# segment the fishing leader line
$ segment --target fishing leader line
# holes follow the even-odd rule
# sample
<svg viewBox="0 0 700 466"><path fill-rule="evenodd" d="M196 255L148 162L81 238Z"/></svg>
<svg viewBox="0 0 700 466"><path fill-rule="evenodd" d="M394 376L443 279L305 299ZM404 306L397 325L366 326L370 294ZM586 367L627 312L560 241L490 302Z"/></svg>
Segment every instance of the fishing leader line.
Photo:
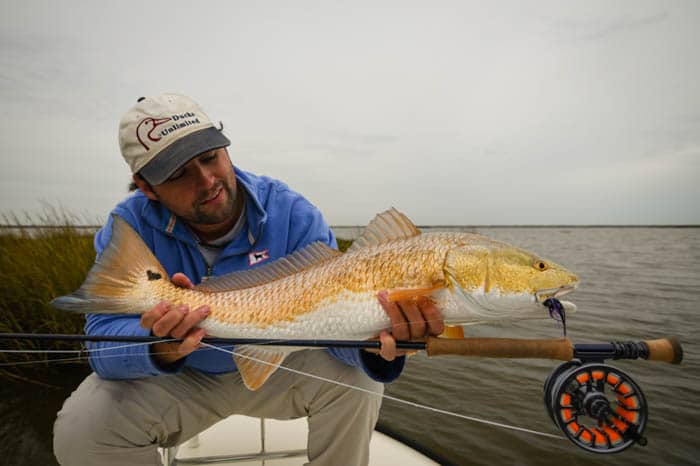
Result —
<svg viewBox="0 0 700 466"><path fill-rule="evenodd" d="M158 343L177 342L181 340L173 339L162 340L147 342L139 342L103 348L68 350L22 350L0 349L0 353L29 354L77 354L78 357L64 358L41 359L30 361L21 361L0 363L0 367L9 367L22 365L43 364L58 362L86 362L84 355L94 359L100 359L119 358L127 356L159 355L172 353L172 351L133 353L128 355L118 354L94 354L120 349L144 346L149 346ZM195 352L207 351L211 351L211 348L206 348L200 347ZM266 344L277 341L282 342L286 340L281 339L279 340L272 340ZM261 344L258 346L264 346L265 344Z"/></svg>
<svg viewBox="0 0 700 466"><path fill-rule="evenodd" d="M178 339L174 338L148 342L139 342L102 348L69 350L50 350L46 349L34 350L22 350L0 349L0 354L4 353L25 354L77 354L77 357L69 358L59 358L45 359L30 361L21 361L0 363L0 367L8 367L20 365L43 364L57 362L81 362L86 360L85 355L95 359L101 359L116 358L128 356L158 355L171 353L171 351L134 353L128 355L118 354L94 354L115 350L143 346L149 346L158 343L178 342ZM198 352L205 351L211 351L211 349L202 347L194 351ZM284 342L285 340L282 339L278 340L272 340L266 344L276 342ZM260 344L259 346L264 346L265 344Z"/></svg>
<svg viewBox="0 0 700 466"><path fill-rule="evenodd" d="M208 348L245 358L261 364L278 367L280 369L299 375L310 377L314 379L370 394L376 396L402 404L429 411L487 425L543 436L545 437L564 440L565 437L525 428L482 419L446 410L441 409L380 393L313 374L304 372L281 365L277 365L248 355L245 355L206 343L200 343Z"/></svg>
<svg viewBox="0 0 700 466"><path fill-rule="evenodd" d="M56 353L63 354L78 354L78 357L68 358L63 358L49 359L30 361L24 361L0 363L0 367L8 367L21 365L42 364L57 362L80 362L86 359L81 355L88 355L92 358L101 359L122 357L126 356L121 354L115 355L94 355L97 353L121 349L143 346L148 346L157 343L178 341L176 338L167 340L139 343L132 343L104 348L85 349L73 350L12 350L0 349L0 353L20 353L35 354L39 353L52 354ZM151 353L150 351L147 353L135 354L131 356L137 355L156 354L165 354L170 352L163 352Z"/></svg>
<svg viewBox="0 0 700 466"><path fill-rule="evenodd" d="M0 349L0 353L30 353L28 354L37 353L62 353L67 354L76 353L80 354L89 353L95 353L103 351L113 350L148 345L155 343L164 343L176 341L178 339L167 339L169 340L155 341L156 342L131 343L127 345L121 345L104 348L69 350L10 350Z"/></svg>

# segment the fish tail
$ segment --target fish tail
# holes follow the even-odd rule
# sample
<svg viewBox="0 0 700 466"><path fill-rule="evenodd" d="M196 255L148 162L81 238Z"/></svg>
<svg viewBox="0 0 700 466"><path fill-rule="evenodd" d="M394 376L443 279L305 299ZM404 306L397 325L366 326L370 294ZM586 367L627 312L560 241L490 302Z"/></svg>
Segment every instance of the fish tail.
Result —
<svg viewBox="0 0 700 466"><path fill-rule="evenodd" d="M136 314L141 313L156 305L154 287L162 286L161 279L170 284L168 275L160 263L140 237L126 221L117 216L113 216L112 235L109 243L90 270L84 282L79 289L69 295L58 297L51 301L51 305L60 310L77 313L123 313Z"/></svg>

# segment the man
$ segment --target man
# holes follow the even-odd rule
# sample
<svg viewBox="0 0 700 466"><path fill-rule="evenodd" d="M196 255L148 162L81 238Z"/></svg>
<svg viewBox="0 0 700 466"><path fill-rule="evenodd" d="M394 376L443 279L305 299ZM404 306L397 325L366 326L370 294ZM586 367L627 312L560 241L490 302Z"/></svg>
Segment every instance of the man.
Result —
<svg viewBox="0 0 700 466"><path fill-rule="evenodd" d="M236 414L282 419L309 417L308 456L311 464L367 464L369 439L378 415L381 397L278 369L257 392L244 387L231 356L219 351L198 348L205 332L196 325L208 316L209 306L190 307L162 302L139 317L131 315L88 315L86 334L152 335L182 339L180 343L158 343L148 347L105 343L91 345L91 365L94 371L65 402L54 427L54 452L62 465L161 464L156 447L180 444L224 417ZM337 248L335 237L318 210L282 182L233 168L226 149L230 142L194 101L182 95L166 94L141 100L121 119L119 134L121 152L132 171L138 191L121 202L112 212L127 221L140 235L178 286L189 287L209 277L253 268L289 254L317 240ZM443 325L438 310L429 301L390 303L382 292L378 298L391 319L392 328L379 334L382 345L379 355L356 349L312 350L295 352L284 361L286 366L381 394L384 382L390 382L400 375L405 357L395 349L395 340L440 333ZM112 216L94 238L98 258L108 243L112 229Z"/></svg>

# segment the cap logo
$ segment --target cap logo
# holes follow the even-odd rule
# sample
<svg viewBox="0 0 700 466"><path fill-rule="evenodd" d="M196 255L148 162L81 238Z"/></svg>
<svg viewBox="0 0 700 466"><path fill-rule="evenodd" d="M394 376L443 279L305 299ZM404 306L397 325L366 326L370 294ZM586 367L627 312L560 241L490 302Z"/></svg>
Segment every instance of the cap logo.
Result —
<svg viewBox="0 0 700 466"><path fill-rule="evenodd" d="M160 141L161 137L154 134L157 127L171 120L171 118L162 118L158 119L150 117L142 120L138 125L136 129L136 135L137 139L145 149L147 152L150 148L144 141L144 139L154 142Z"/></svg>

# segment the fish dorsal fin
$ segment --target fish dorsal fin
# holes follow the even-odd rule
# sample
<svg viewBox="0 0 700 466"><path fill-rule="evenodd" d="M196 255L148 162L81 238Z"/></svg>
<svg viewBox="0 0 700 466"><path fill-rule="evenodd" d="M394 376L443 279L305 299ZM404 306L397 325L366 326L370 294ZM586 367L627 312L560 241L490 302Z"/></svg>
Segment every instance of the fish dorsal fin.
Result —
<svg viewBox="0 0 700 466"><path fill-rule="evenodd" d="M195 287L196 291L207 292L220 292L244 289L262 285L288 276L342 255L342 253L321 242L315 242L289 255L275 261L252 270L233 272L222 276L210 278Z"/></svg>
<svg viewBox="0 0 700 466"><path fill-rule="evenodd" d="M376 246L395 240L409 238L420 235L420 231L407 216L393 208L377 215L368 225L360 237L355 240L350 248L348 248L348 252L354 251L361 248Z"/></svg>
<svg viewBox="0 0 700 466"><path fill-rule="evenodd" d="M254 391L261 387L266 381L278 368L287 356L287 352L254 346L243 345L235 347L233 358L244 383L249 390Z"/></svg>

